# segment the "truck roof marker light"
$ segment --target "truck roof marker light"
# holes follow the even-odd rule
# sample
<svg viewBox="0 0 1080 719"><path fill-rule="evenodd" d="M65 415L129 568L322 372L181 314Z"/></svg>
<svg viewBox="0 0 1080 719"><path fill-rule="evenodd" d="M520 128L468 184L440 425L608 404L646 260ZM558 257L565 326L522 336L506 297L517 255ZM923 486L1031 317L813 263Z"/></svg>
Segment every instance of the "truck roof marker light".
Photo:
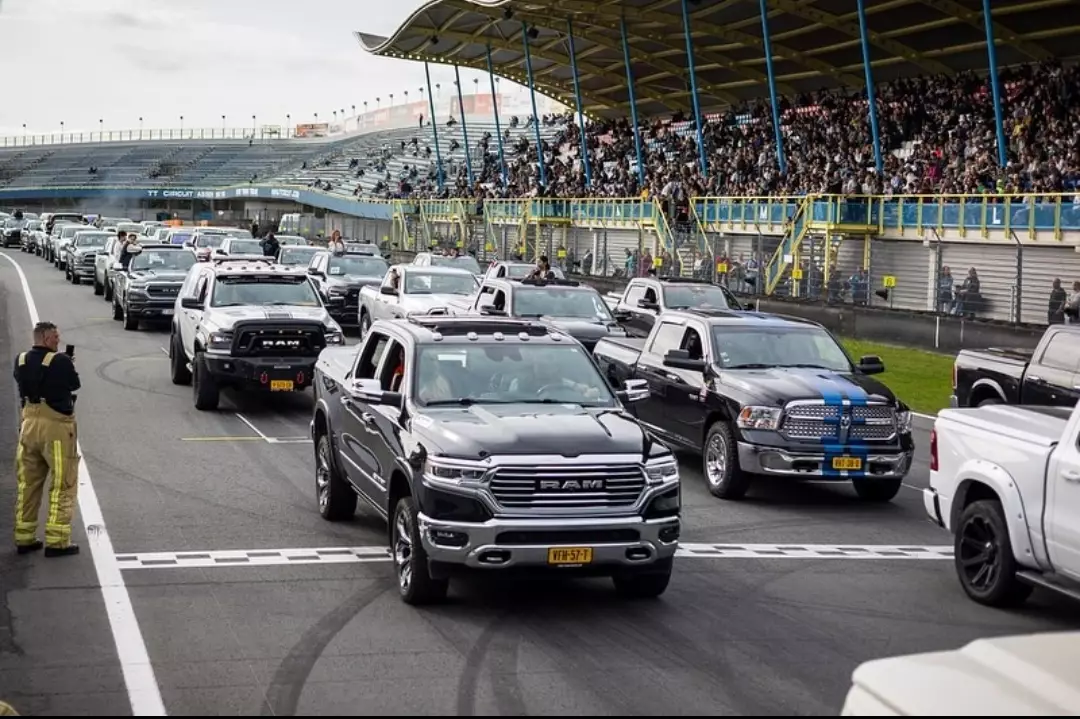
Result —
<svg viewBox="0 0 1080 719"><path fill-rule="evenodd" d="M475 332L471 331L467 334L467 338L471 341L476 341L479 339L479 335Z"/></svg>
<svg viewBox="0 0 1080 719"><path fill-rule="evenodd" d="M518 336L521 341L526 342L529 340L529 335L525 332L521 332Z"/></svg>
<svg viewBox="0 0 1080 719"><path fill-rule="evenodd" d="M501 332L495 332L493 335L493 339L497 341L503 341L505 337L503 333Z"/></svg>

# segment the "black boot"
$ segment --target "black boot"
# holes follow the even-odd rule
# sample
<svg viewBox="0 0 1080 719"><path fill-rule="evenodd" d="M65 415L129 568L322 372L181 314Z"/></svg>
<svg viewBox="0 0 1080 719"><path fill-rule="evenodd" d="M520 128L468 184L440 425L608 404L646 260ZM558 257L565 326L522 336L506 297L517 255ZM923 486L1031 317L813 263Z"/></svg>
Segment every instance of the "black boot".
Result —
<svg viewBox="0 0 1080 719"><path fill-rule="evenodd" d="M79 546L75 544L64 547L45 547L44 554L47 557L55 557L75 555L79 553Z"/></svg>
<svg viewBox="0 0 1080 719"><path fill-rule="evenodd" d="M16 544L17 553L21 555L31 553L42 549L43 545L43 542L39 540L35 540L28 544Z"/></svg>

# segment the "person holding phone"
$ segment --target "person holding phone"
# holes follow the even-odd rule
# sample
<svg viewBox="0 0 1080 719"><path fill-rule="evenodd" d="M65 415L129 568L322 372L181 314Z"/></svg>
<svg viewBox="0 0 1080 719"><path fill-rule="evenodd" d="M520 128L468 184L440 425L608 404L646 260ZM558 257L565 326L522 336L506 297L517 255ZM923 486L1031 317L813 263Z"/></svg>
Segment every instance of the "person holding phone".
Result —
<svg viewBox="0 0 1080 719"><path fill-rule="evenodd" d="M68 556L79 553L79 547L71 542L71 527L77 494L79 458L77 446L77 427L74 410L76 398L74 393L82 386L74 362L74 345L68 345L64 353L59 352L60 334L56 325L50 322L38 322L33 331L33 347L15 359L14 375L22 403L22 418L16 457L17 488L16 505L15 542L18 554L24 554L44 548L46 557ZM44 544L37 536L38 518L46 480L52 474Z"/></svg>

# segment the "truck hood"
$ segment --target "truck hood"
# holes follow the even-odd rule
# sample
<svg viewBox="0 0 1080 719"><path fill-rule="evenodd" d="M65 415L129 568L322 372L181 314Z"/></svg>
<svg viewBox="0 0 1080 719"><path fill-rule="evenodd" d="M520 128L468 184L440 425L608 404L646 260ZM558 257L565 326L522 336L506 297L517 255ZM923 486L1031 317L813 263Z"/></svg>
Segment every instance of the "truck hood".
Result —
<svg viewBox="0 0 1080 719"><path fill-rule="evenodd" d="M870 661L858 667L853 674L853 686L842 715L857 716L1066 716L1080 713L1080 693L1076 681L1076 667L1080 659L1080 632L1072 631L976 640L959 650L918 654Z"/></svg>
<svg viewBox="0 0 1080 719"><path fill-rule="evenodd" d="M427 312L435 308L458 306L462 300L468 300L469 296L465 295L449 294L409 294L403 296L403 304L411 312Z"/></svg>
<svg viewBox="0 0 1080 719"><path fill-rule="evenodd" d="M577 317L544 316L537 319L545 323L552 325L584 343L592 344L614 332L619 336L625 336L624 330L614 321L609 322L597 319L596 320Z"/></svg>
<svg viewBox="0 0 1080 719"><path fill-rule="evenodd" d="M571 405L508 404L504 405L479 405L468 407L425 408L414 417L413 428L438 453L458 458L479 459L491 455L514 455L545 454L571 456L586 454L636 454L646 457L655 454L654 443L635 420L623 411L600 410Z"/></svg>
<svg viewBox="0 0 1080 719"><path fill-rule="evenodd" d="M779 407L792 400L800 399L833 401L845 400L871 400L891 402L895 401L895 396L885 385L866 375L851 373L839 373L826 370L793 368L772 368L756 370L718 370L721 384L753 397L762 404Z"/></svg>
<svg viewBox="0 0 1080 719"><path fill-rule="evenodd" d="M188 272L176 270L141 270L132 272L130 275L132 281L143 281L150 282L154 281L182 283L186 279Z"/></svg>
<svg viewBox="0 0 1080 719"><path fill-rule="evenodd" d="M1009 436L1030 444L1047 448L1052 447L1060 441L1074 408L1068 407L1009 405L1002 404L971 408L944 409L938 414L954 421L981 430L992 435Z"/></svg>
<svg viewBox="0 0 1080 719"><path fill-rule="evenodd" d="M241 307L227 307L211 309L207 314L207 319L221 328L230 327L240 320L264 319L269 320L285 319L318 321L329 327L333 325L327 312L321 307L279 306L243 306Z"/></svg>

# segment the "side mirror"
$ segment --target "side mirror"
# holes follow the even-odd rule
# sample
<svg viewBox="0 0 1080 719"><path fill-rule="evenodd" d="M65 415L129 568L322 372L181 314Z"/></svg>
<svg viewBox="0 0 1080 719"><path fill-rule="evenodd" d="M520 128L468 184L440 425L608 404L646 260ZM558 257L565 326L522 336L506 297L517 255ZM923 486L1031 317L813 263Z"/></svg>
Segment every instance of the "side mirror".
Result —
<svg viewBox="0 0 1080 719"><path fill-rule="evenodd" d="M645 299L642 299L637 302L637 308L648 310L657 311L659 310L659 303L650 301Z"/></svg>
<svg viewBox="0 0 1080 719"><path fill-rule="evenodd" d="M506 311L498 308L493 305L484 305L479 308L480 314L487 316L506 316Z"/></svg>
<svg viewBox="0 0 1080 719"><path fill-rule="evenodd" d="M393 296L398 296L399 294L398 290L392 286L384 285L380 287L380 294L384 295Z"/></svg>
<svg viewBox="0 0 1080 719"><path fill-rule="evenodd" d="M612 310L612 314L616 321L621 322L628 321L632 318L632 314L627 310L621 309L616 310Z"/></svg>
<svg viewBox="0 0 1080 719"><path fill-rule="evenodd" d="M623 390L616 393L621 400L626 403L636 403L650 398L650 391L648 381L641 379L631 379L625 381Z"/></svg>
<svg viewBox="0 0 1080 719"><path fill-rule="evenodd" d="M115 262L111 265L111 269L115 272L120 272L124 270L124 266L120 262Z"/></svg>
<svg viewBox="0 0 1080 719"><path fill-rule="evenodd" d="M224 250L220 248L216 248L213 252L213 254L222 256L226 256L227 254Z"/></svg>
<svg viewBox="0 0 1080 719"><path fill-rule="evenodd" d="M321 277L324 274L315 267L308 267L307 274L311 276Z"/></svg>
<svg viewBox="0 0 1080 719"><path fill-rule="evenodd" d="M351 398L357 401L369 404L401 408L403 404L403 395L395 392L387 392L383 390L380 381L376 379L356 379L349 388Z"/></svg>
<svg viewBox="0 0 1080 719"><path fill-rule="evenodd" d="M196 297L183 297L181 300L181 307L185 309L193 309L197 310L202 308L200 300Z"/></svg>
<svg viewBox="0 0 1080 719"><path fill-rule="evenodd" d="M673 349L666 354L663 361L664 366L680 369L695 371L704 371L706 364L703 359L690 359L689 351L680 349Z"/></svg>
<svg viewBox="0 0 1080 719"><path fill-rule="evenodd" d="M858 365L858 370L863 374L870 375L883 373L885 369L884 363L880 357L875 355L868 355L860 358Z"/></svg>

